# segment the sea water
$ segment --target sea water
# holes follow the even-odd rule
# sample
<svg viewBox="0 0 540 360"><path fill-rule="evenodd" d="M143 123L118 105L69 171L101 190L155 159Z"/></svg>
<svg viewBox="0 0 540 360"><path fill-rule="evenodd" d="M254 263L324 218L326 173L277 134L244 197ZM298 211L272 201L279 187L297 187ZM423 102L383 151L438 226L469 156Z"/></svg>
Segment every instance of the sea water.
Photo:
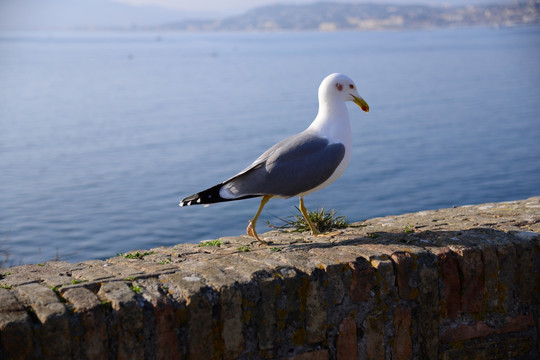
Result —
<svg viewBox="0 0 540 360"><path fill-rule="evenodd" d="M121 252L242 234L258 206L258 199L203 206L177 207L180 199L225 180L240 171L274 143L307 127L317 114L317 88L325 75L341 71L354 79L361 94L371 106L367 114L353 104L349 106L354 144L352 159L345 174L331 186L305 198L308 208L335 209L351 222L373 217L452 206L519 199L540 194L540 27L494 29L480 28L390 32L281 33L67 32L0 34L0 254L10 254L6 264L33 263L54 259L73 261L110 257ZM270 200L257 226L260 234L267 230L266 221L278 225L295 211L298 199Z"/></svg>

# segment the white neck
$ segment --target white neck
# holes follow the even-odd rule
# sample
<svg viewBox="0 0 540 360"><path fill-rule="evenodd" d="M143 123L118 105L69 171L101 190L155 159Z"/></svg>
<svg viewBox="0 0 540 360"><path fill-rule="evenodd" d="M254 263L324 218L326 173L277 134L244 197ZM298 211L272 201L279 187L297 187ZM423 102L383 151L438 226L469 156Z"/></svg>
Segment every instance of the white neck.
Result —
<svg viewBox="0 0 540 360"><path fill-rule="evenodd" d="M321 136L326 137L332 142L344 142L349 143L351 136L351 130L349 116L347 107L344 101L340 99L332 99L329 101L320 101L319 106L319 111L317 116L311 124L308 129L312 131L316 131Z"/></svg>

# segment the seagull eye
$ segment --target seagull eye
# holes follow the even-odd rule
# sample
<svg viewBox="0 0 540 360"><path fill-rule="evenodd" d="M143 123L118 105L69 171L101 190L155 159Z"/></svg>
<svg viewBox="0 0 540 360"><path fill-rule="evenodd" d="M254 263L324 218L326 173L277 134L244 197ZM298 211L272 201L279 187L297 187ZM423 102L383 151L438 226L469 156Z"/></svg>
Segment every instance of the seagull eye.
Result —
<svg viewBox="0 0 540 360"><path fill-rule="evenodd" d="M354 89L354 85L352 84L349 85L350 89Z"/></svg>

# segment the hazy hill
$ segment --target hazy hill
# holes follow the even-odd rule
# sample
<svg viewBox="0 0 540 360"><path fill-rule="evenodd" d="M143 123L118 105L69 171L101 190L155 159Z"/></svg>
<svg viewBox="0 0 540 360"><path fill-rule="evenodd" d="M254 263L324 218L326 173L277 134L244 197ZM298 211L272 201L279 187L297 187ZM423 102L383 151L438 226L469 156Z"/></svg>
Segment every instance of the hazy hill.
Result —
<svg viewBox="0 0 540 360"><path fill-rule="evenodd" d="M441 6L411 5L327 3L323 2L305 5L287 5L283 4L259 7L240 15L219 20L200 21L202 20L186 21L166 24L161 28L192 31L268 31L291 30L356 30L379 29L404 29L446 27L481 26L510 26L526 24L540 24L540 0L533 0L521 3L447 7Z"/></svg>

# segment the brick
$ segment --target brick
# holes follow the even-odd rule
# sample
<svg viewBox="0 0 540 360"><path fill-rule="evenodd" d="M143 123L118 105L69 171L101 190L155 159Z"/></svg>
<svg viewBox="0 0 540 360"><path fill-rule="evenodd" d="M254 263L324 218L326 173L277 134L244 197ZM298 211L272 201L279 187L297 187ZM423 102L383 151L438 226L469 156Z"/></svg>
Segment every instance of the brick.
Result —
<svg viewBox="0 0 540 360"><path fill-rule="evenodd" d="M385 257L378 257L370 259L371 264L375 270L375 282L377 285L378 294L380 298L391 298L397 295L397 290L395 286L396 279L395 275L392 261Z"/></svg>
<svg viewBox="0 0 540 360"><path fill-rule="evenodd" d="M385 360L384 335L384 323L382 313L377 315L369 315L366 319L364 323L364 336L366 344L366 351L365 358L368 360Z"/></svg>
<svg viewBox="0 0 540 360"><path fill-rule="evenodd" d="M221 335L224 342L224 359L237 359L241 353L244 347L244 337L242 332L243 328L242 317L242 294L239 288L235 287L222 289L220 299L221 316L222 328Z"/></svg>
<svg viewBox="0 0 540 360"><path fill-rule="evenodd" d="M368 261L357 261L349 263L353 271L352 274L352 279L350 287L350 295L352 303L357 303L361 301L368 301L372 297L371 290L374 284L375 279L374 274L375 270Z"/></svg>
<svg viewBox="0 0 540 360"><path fill-rule="evenodd" d="M76 270L72 272L72 277L79 280L84 281L101 281L114 278L109 272L105 271L103 267L100 267L93 267Z"/></svg>
<svg viewBox="0 0 540 360"><path fill-rule="evenodd" d="M178 320L176 330L179 334L181 341L180 345L183 354L188 355L184 358L193 359L199 358L203 359L212 358L213 351L216 344L221 345L216 337L222 338L214 331L213 306L211 300L215 301L215 293L206 284L203 278L186 270L180 270L172 274L164 274L159 277L160 282L168 288L168 294L174 302L177 312Z"/></svg>
<svg viewBox="0 0 540 360"><path fill-rule="evenodd" d="M175 307L170 298L162 294L161 289L161 282L155 278L140 280L144 285L144 291L141 293L151 309L151 315L147 314L144 315L146 320L153 315L154 322L151 329L145 322L145 331L155 330L155 338L154 342L146 345L145 352L150 352L158 360L179 359L183 359L183 354L177 334L180 327L181 320L178 314L181 310ZM145 338L151 337L149 334L145 333ZM145 354L145 358L151 357ZM150 345L151 349L147 349Z"/></svg>
<svg viewBox="0 0 540 360"><path fill-rule="evenodd" d="M358 356L357 341L357 333L356 324L353 318L348 317L343 319L339 326L339 333L337 339L337 360L356 360Z"/></svg>
<svg viewBox="0 0 540 360"><path fill-rule="evenodd" d="M448 343L486 337L495 334L504 334L523 331L535 325L534 317L532 313L525 315L519 315L515 317L507 317L504 324L497 328L489 326L484 321L479 321L474 324L470 325L465 324L450 328L441 334L441 341Z"/></svg>
<svg viewBox="0 0 540 360"><path fill-rule="evenodd" d="M415 299L418 295L418 290L412 286L412 276L415 271L417 266L415 256L408 252L402 251L404 252L396 252L391 255L391 257L394 262L396 269L396 275L399 295L402 299L407 300L411 300Z"/></svg>
<svg viewBox="0 0 540 360"><path fill-rule="evenodd" d="M261 294L261 301L256 305L255 320L258 325L259 325L257 330L258 344L259 349L264 350L271 350L274 346L274 342L277 336L278 327L282 331L285 327L286 318L284 313L280 312L277 317L276 312L276 295L281 291L281 287L274 278L266 278L264 279L259 279L259 287Z"/></svg>
<svg viewBox="0 0 540 360"><path fill-rule="evenodd" d="M419 334L418 341L422 355L428 359L433 359L437 358L439 345L438 336L432 336L438 333L439 325L439 275L437 267L437 257L429 253L420 253L418 259L419 268L418 271L420 281L418 303L421 310L418 313L418 332Z"/></svg>
<svg viewBox="0 0 540 360"><path fill-rule="evenodd" d="M123 360L136 359L142 359L144 355L143 342L144 334L142 309L139 305L139 301L136 296L135 292L124 282L117 281L103 284L97 294L99 298L110 303L114 312L114 329L112 329L117 346L116 350L117 354L117 359Z"/></svg>
<svg viewBox="0 0 540 360"><path fill-rule="evenodd" d="M276 298L276 309L278 314L278 318L284 319L285 331L278 331L276 339L278 343L285 343L290 341L291 345L296 346L304 345L306 341L305 320L305 312L307 305L307 295L309 284L308 278L304 273L292 268L279 269L281 284L281 292Z"/></svg>
<svg viewBox="0 0 540 360"><path fill-rule="evenodd" d="M343 282L342 277L344 271L344 267L342 264L326 266L327 279L326 292L328 296L329 303L336 305L338 305L342 303L344 297L347 292L345 286Z"/></svg>
<svg viewBox="0 0 540 360"><path fill-rule="evenodd" d="M144 271L137 267L140 263L140 260L131 259L127 259L119 257L114 258L107 259L107 265L102 268L116 279L122 279L142 277L145 275ZM100 278L105 279L105 276L101 277L102 276L96 273L98 279Z"/></svg>
<svg viewBox="0 0 540 360"><path fill-rule="evenodd" d="M412 359L412 350L411 327L412 323L411 314L411 310L408 308L396 308L393 313L394 335L394 342L392 348L392 359L399 360L405 360Z"/></svg>
<svg viewBox="0 0 540 360"><path fill-rule="evenodd" d="M497 360L520 359L537 359L536 355L530 353L533 346L533 339L530 337L515 337L507 338L503 337L494 341L490 340L477 342L465 343L450 349L443 352L441 358L444 360L471 360L482 359Z"/></svg>
<svg viewBox="0 0 540 360"><path fill-rule="evenodd" d="M41 285L33 283L21 286L15 289L15 293L17 297L28 306L32 308L41 325L35 330L34 335L39 345L44 358L59 359L71 359L71 344L68 312L65 305L61 303L55 292L49 288Z"/></svg>
<svg viewBox="0 0 540 360"><path fill-rule="evenodd" d="M63 285L66 285L71 284L72 279L64 274L43 274L40 277L41 279L40 283L47 286L48 287L59 287Z"/></svg>
<svg viewBox="0 0 540 360"><path fill-rule="evenodd" d="M498 286L499 266L498 262L497 251L494 246L484 246L482 249L482 255L484 267L484 287L485 307L484 311L489 312L493 311L497 307L498 303Z"/></svg>
<svg viewBox="0 0 540 360"><path fill-rule="evenodd" d="M448 249L446 251L442 252L438 255L439 261L439 265L441 270L443 281L442 299L444 300L444 306L442 310L442 315L446 318L456 318L459 314L461 306L461 297L460 293L461 289L461 284L459 276L457 257L455 253Z"/></svg>
<svg viewBox="0 0 540 360"><path fill-rule="evenodd" d="M523 331L530 327L535 326L535 323L533 313L528 313L530 314L519 315L515 317L506 317L504 325L497 329L496 334L504 334L514 332L518 332Z"/></svg>
<svg viewBox="0 0 540 360"><path fill-rule="evenodd" d="M461 248L456 250L458 257L458 264L461 276L462 276L461 291L461 310L466 313L478 313L483 310L484 288L484 275L481 249L476 248Z"/></svg>
<svg viewBox="0 0 540 360"><path fill-rule="evenodd" d="M532 249L534 254L533 259L533 267L535 275L535 289L534 291L536 304L540 304L540 244L540 239L536 238L536 240L532 244ZM540 339L540 311L537 310L536 325L537 323L537 339ZM538 355L540 356L540 341L537 341L537 346L536 350Z"/></svg>
<svg viewBox="0 0 540 360"><path fill-rule="evenodd" d="M72 288L64 292L63 296L71 305L77 314L80 324L82 334L78 351L81 352L83 358L99 360L107 356L108 350L108 341L105 318L106 316L104 307L101 303L96 295L91 291L83 287Z"/></svg>
<svg viewBox="0 0 540 360"><path fill-rule="evenodd" d="M514 245L510 243L506 243L497 247L497 251L499 266L498 291L498 296L499 298L498 305L503 308L505 312L509 312L513 310L517 302L515 301L514 296L516 281L516 251Z"/></svg>
<svg viewBox="0 0 540 360"><path fill-rule="evenodd" d="M187 303L188 319L188 354L187 359L211 359L217 357L215 353L217 350L218 340L214 331L214 326L212 304L209 299L205 294L201 293L192 294L188 299Z"/></svg>
<svg viewBox="0 0 540 360"><path fill-rule="evenodd" d="M325 307L321 295L320 282L318 277L312 275L308 285L306 307L306 335L308 343L315 343L320 342L326 339L326 332L328 324L326 308Z"/></svg>
<svg viewBox="0 0 540 360"><path fill-rule="evenodd" d="M329 359L328 350L322 349L324 350L320 350L308 352L296 355L291 357L281 358L283 360L327 360Z"/></svg>
<svg viewBox="0 0 540 360"><path fill-rule="evenodd" d="M534 248L532 243L524 240L522 241L516 241L514 244L516 250L517 260L517 279L519 286L519 300L521 306L528 306L534 303L535 299L535 293L536 277L540 276L534 272Z"/></svg>
<svg viewBox="0 0 540 360"><path fill-rule="evenodd" d="M23 360L33 358L34 348L32 340L33 336L30 318L22 304L19 302L12 292L6 289L0 288L0 355L8 359L18 359Z"/></svg>

